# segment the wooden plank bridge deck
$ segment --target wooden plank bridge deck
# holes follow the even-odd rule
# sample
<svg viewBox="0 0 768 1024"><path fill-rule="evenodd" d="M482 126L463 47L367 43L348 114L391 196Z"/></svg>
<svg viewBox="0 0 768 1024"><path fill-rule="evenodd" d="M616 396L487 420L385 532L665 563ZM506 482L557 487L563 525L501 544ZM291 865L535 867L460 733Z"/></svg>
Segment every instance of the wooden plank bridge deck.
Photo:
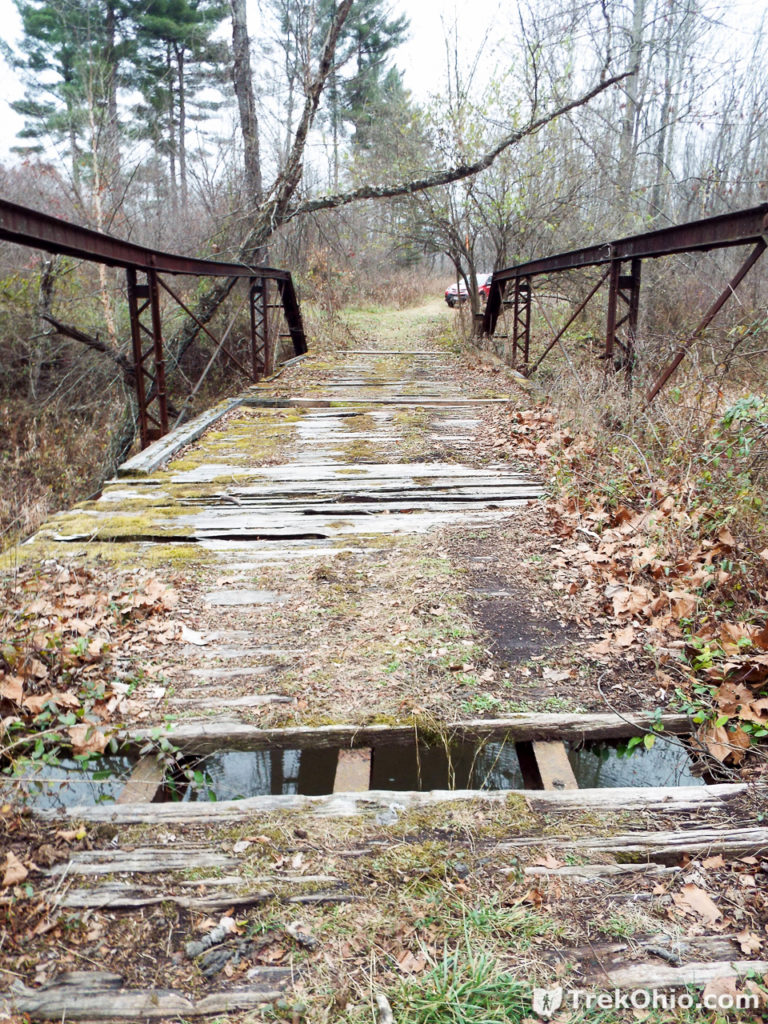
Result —
<svg viewBox="0 0 768 1024"><path fill-rule="evenodd" d="M141 762L118 803L42 810L36 817L43 838L30 850L56 846L36 877L41 937L65 920L84 921L82 945L58 939L61 963L41 961L33 984L20 968L5 997L5 1010L39 1019L171 1019L241 1013L286 998L283 1014L320 984L334 998L320 960L334 960L337 989L345 991L344 974L364 977L368 955L331 936L336 921L351 935L379 901L391 900L388 858L400 886L410 893L415 878L450 902L459 893L494 904L517 878L521 899L552 907L569 896L593 914L639 900L648 912L634 937L619 943L565 936L547 942L545 963L560 976L568 963L573 984L634 988L661 980L672 987L768 970L768 962L746 955L737 934L749 921L724 930L715 919L686 938L684 919L667 916L674 890L699 880L702 857L748 858L766 849L768 832L756 819L756 796L744 785L602 790L577 790L561 741L643 733L647 719L606 713L597 702L567 713L555 712L543 691L526 690L528 710L504 710L530 676L529 662L576 641L563 623L541 628L517 663L484 669L493 641L472 621L472 598L484 584L497 600L520 603L513 569L502 567L502 540L542 491L542 483L486 441L487 418L505 411L516 384L504 371L476 372L435 337L445 318L433 310L422 322L404 315L389 334L359 337L352 351L311 355L132 459L96 500L56 516L22 549L22 557L99 567L103 562L174 588L177 634L156 647L149 633L141 649L161 679L125 707L122 727L143 741L163 733L187 756L271 747L271 794L247 799L169 803L136 802L133 794L156 793L162 781L154 756ZM400 792L370 789L381 732L427 728L489 740L508 735L540 750L543 790ZM331 765L329 795L299 795L286 751L361 747L357 765ZM222 913L224 933L207 951L187 956L188 940L210 932ZM119 941L138 943L136 964L112 956ZM419 944L401 937L387 945L389 962ZM370 980L374 988L392 982L390 967ZM309 940L295 923L298 918L323 937ZM685 731L686 722L668 718L668 733ZM439 847L440 871L427 861Z"/></svg>

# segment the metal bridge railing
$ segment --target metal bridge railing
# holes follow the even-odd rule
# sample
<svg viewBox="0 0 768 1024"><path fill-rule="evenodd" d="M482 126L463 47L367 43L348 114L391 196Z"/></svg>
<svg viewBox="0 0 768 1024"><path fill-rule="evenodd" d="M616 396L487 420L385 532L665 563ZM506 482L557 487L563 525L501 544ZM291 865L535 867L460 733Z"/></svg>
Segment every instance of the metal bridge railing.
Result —
<svg viewBox="0 0 768 1024"><path fill-rule="evenodd" d="M504 307L511 309L512 331L512 364L530 375L536 370L607 280L608 296L604 355L606 368L612 367L615 359L631 377L638 323L642 261L687 252L700 252L729 247L751 245L752 249L733 277L704 314L694 330L680 346L673 359L664 367L646 393L645 404L652 401L677 369L691 346L707 327L760 258L768 243L768 203L756 207L634 235L603 244L553 255L496 271L493 276L483 321L483 334L493 336ZM534 295L533 281L537 276L554 274L585 267L605 267L603 274L564 326L556 333L534 364L530 366L531 312Z"/></svg>
<svg viewBox="0 0 768 1024"><path fill-rule="evenodd" d="M290 272L280 269L199 259L154 250L77 225L35 210L0 199L0 239L125 270L141 442L143 448L169 431L169 416L166 389L165 359L160 302L161 290L169 296L216 345L214 357L223 352L245 375L254 379L273 370L277 344L281 338L291 339L295 356L305 354L307 346L301 311ZM226 339L234 323L234 317L220 339L216 338L205 322L191 310L165 279L168 275L225 278L233 285L246 278L248 289L246 301L250 312L250 366L246 366L226 347ZM275 323L275 316L281 310L288 331L281 335Z"/></svg>

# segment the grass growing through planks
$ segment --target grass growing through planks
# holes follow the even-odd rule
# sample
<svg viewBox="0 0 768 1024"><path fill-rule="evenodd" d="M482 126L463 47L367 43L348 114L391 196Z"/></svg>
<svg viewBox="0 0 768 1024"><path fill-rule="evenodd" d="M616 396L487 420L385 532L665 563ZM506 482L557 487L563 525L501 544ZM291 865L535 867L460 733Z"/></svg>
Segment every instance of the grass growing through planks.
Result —
<svg viewBox="0 0 768 1024"><path fill-rule="evenodd" d="M530 998L527 985L501 969L495 958L485 951L475 949L467 933L463 949L445 953L434 965L430 971L415 983L403 983L393 1001L399 1024L517 1024L530 1013Z"/></svg>

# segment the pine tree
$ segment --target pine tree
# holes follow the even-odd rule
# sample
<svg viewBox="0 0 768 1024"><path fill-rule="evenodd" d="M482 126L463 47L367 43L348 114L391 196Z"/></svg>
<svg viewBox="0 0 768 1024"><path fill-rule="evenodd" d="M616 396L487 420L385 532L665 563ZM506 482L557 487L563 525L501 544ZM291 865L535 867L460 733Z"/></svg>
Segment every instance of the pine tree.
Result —
<svg viewBox="0 0 768 1024"><path fill-rule="evenodd" d="M136 33L138 49L135 84L142 94L142 102L136 105L137 135L151 141L157 153L168 158L173 209L177 208L179 195L183 206L187 204L188 186L187 161L187 123L191 104L196 101L196 120L205 117L218 104L196 100L202 89L224 80L223 67L230 60L227 45L212 38L214 31L229 13L228 0L148 0L136 15Z"/></svg>
<svg viewBox="0 0 768 1024"><path fill-rule="evenodd" d="M401 88L400 73L389 65L389 56L405 39L409 25L407 15L391 18L385 0L357 0L345 24L337 49L336 71L330 77L326 94L327 118L332 134L334 159L334 186L338 186L339 151L346 125L351 126L353 144L364 144L365 135L382 104L396 91L395 76ZM335 6L334 0L319 0L319 9L317 43L321 45Z"/></svg>
<svg viewBox="0 0 768 1024"><path fill-rule="evenodd" d="M101 185L116 173L119 163L119 129L117 97L121 64L131 51L130 33L126 32L127 0L14 0L21 16L24 35L15 64L26 80L26 96L11 106L25 118L25 126L18 136L27 142L16 150L25 153L42 151L47 143L67 144L73 182L78 186L85 171L101 178Z"/></svg>

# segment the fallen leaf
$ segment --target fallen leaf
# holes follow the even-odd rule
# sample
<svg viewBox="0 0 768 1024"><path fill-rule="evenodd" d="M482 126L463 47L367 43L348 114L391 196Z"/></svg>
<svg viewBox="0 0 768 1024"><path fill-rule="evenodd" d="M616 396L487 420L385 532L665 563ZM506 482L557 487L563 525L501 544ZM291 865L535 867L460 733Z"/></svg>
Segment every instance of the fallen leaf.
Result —
<svg viewBox="0 0 768 1024"><path fill-rule="evenodd" d="M707 984L704 990L702 998L704 1005L717 1005L718 998L727 997L728 1000L733 999L731 1006L738 1005L735 1001L739 995L739 991L737 985L737 979L733 977L722 977L714 979Z"/></svg>
<svg viewBox="0 0 768 1024"><path fill-rule="evenodd" d="M562 866L562 862L557 861L551 853L550 851L545 856L533 861L533 866L542 866L551 870L555 870Z"/></svg>
<svg viewBox="0 0 768 1024"><path fill-rule="evenodd" d="M58 830L55 834L56 838L59 838L66 842L70 842L82 840L88 834L83 826L77 830Z"/></svg>
<svg viewBox="0 0 768 1024"><path fill-rule="evenodd" d="M722 855L714 855L716 856L709 857L703 860L703 867L709 870L713 870L726 867L725 861Z"/></svg>
<svg viewBox="0 0 768 1024"><path fill-rule="evenodd" d="M629 625L623 629L616 631L614 638L614 642L619 647L629 647L635 640L635 631L633 625Z"/></svg>
<svg viewBox="0 0 768 1024"><path fill-rule="evenodd" d="M23 681L21 677L15 676L9 676L4 678L0 686L0 696L20 704L23 696Z"/></svg>
<svg viewBox="0 0 768 1024"><path fill-rule="evenodd" d="M680 894L673 894L673 899L676 905L687 912L691 911L698 915L707 923L713 923L723 915L714 902L704 890L691 883L683 886Z"/></svg>
<svg viewBox="0 0 768 1024"><path fill-rule="evenodd" d="M262 963L269 964L275 964L281 962L285 957L287 953L287 949L276 943L273 943L261 948L256 955L257 960Z"/></svg>
<svg viewBox="0 0 768 1024"><path fill-rule="evenodd" d="M718 533L718 541L726 548L734 548L736 543L731 531L727 527L723 527Z"/></svg>
<svg viewBox="0 0 768 1024"><path fill-rule="evenodd" d="M398 966L403 973L411 973L409 974L419 973L424 970L426 963L425 957L421 954L414 956L410 951L406 951L397 958Z"/></svg>
<svg viewBox="0 0 768 1024"><path fill-rule="evenodd" d="M762 939L756 934L746 929L734 936L739 943L743 953L749 955L758 952L762 946Z"/></svg>
<svg viewBox="0 0 768 1024"><path fill-rule="evenodd" d="M28 710L33 714L38 714L44 709L45 705L53 696L51 692L47 692L42 694L29 695L23 699L22 706Z"/></svg>
<svg viewBox="0 0 768 1024"><path fill-rule="evenodd" d="M67 731L72 742L73 754L102 753L107 745L107 738L93 724L80 724L70 727Z"/></svg>
<svg viewBox="0 0 768 1024"><path fill-rule="evenodd" d="M28 875L28 871L12 851L8 851L6 855L6 861L2 887L6 888L24 881Z"/></svg>
<svg viewBox="0 0 768 1024"><path fill-rule="evenodd" d="M209 644L211 639L206 637L201 633L196 631L183 624L182 623L181 634L181 642L190 643L197 646L203 646Z"/></svg>
<svg viewBox="0 0 768 1024"><path fill-rule="evenodd" d="M724 726L712 726L701 728L697 734L698 739L704 743L709 753L722 762L729 759L738 764L743 760L744 752L752 744L749 737L740 727L730 731Z"/></svg>

